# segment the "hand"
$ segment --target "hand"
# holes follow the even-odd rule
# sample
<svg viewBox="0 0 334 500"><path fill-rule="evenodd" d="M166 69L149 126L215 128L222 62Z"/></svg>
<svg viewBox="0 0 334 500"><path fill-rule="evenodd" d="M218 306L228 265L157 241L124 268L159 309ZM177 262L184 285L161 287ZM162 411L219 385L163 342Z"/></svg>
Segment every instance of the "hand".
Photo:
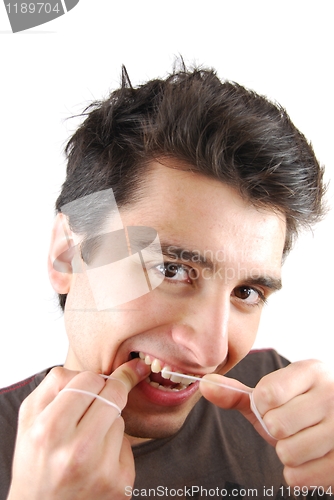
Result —
<svg viewBox="0 0 334 500"><path fill-rule="evenodd" d="M134 359L120 366L112 375L113 379L106 380L97 374L89 372L74 372L60 367L53 369L38 387L23 403L20 410L18 432L13 465L13 477L8 500L39 500L43 498L50 500L85 500L124 499L125 486L132 486L135 478L134 462L131 447L124 435L124 422L116 409L91 396L71 391L61 391L65 387L88 391L107 399L123 409L126 404L128 394L133 387L147 376L149 369L140 359Z"/></svg>
<svg viewBox="0 0 334 500"><path fill-rule="evenodd" d="M322 363L312 360L293 363L285 368L273 372L262 378L254 390L253 395L256 406L266 426L276 442L267 435L250 409L249 395L216 386L201 383L200 388L202 395L218 406L227 409L237 409L250 421L261 435L269 442L275 445L278 456L284 466L284 475L287 482L290 486L322 486L326 489L330 486L334 489L334 377L327 371ZM248 388L236 380L218 375L209 375L204 378L210 379L243 389Z"/></svg>

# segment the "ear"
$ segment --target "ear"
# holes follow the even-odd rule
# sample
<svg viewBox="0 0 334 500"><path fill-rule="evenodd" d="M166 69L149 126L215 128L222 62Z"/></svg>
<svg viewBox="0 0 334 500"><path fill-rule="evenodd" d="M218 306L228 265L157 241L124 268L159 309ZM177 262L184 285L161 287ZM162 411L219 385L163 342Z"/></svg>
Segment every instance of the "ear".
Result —
<svg viewBox="0 0 334 500"><path fill-rule="evenodd" d="M69 227L67 219L65 215L59 212L56 217L52 232L50 248L48 259L48 269L50 281L55 291L60 294L66 294L69 292L73 274L73 270L72 263L76 248L73 240L72 233Z"/></svg>

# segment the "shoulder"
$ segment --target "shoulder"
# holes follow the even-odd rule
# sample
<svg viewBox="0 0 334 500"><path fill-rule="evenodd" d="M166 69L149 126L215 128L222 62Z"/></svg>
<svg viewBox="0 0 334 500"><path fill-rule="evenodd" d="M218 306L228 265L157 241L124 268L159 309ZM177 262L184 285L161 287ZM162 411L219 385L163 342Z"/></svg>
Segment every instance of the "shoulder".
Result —
<svg viewBox="0 0 334 500"><path fill-rule="evenodd" d="M36 387L37 387L38 383L36 385L36 379L38 379L40 374L35 374L35 375L9 386L0 389L0 397L6 397L5 395L11 396L21 392L25 392L31 388L31 386Z"/></svg>
<svg viewBox="0 0 334 500"><path fill-rule="evenodd" d="M24 380L7 387L0 389L0 475L0 498L5 498L7 494L9 487L11 475L12 459L13 455L17 429L18 414L20 406L23 401L41 382L51 369L47 369Z"/></svg>
<svg viewBox="0 0 334 500"><path fill-rule="evenodd" d="M37 387L47 374L52 368L48 368L23 380L6 387L0 389L0 398L7 394L8 395L13 395L24 392L28 394Z"/></svg>
<svg viewBox="0 0 334 500"><path fill-rule="evenodd" d="M278 354L274 349L264 349L260 350L253 350L233 368L226 375L236 379L247 385L254 387L262 377L273 371L286 367L290 362L286 359Z"/></svg>
<svg viewBox="0 0 334 500"><path fill-rule="evenodd" d="M14 416L14 415L18 413L19 408L23 400L39 385L51 368L49 368L38 373L26 379L16 383L10 386L0 389L0 420L6 419L8 424Z"/></svg>

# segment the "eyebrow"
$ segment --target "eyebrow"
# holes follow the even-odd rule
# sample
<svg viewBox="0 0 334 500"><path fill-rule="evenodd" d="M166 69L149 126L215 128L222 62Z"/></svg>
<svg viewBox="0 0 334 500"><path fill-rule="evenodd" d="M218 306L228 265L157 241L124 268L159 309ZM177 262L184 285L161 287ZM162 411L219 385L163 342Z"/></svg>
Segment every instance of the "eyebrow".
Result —
<svg viewBox="0 0 334 500"><path fill-rule="evenodd" d="M192 262L204 268L208 268L213 271L215 266L212 260L202 255L197 251L191 251L184 248L180 247L170 244L165 244L161 243L161 248L163 255L184 261L188 262Z"/></svg>
<svg viewBox="0 0 334 500"><path fill-rule="evenodd" d="M269 289L273 291L277 291L281 289L282 287L282 281L280 278L276 278L268 276L261 276L257 278L246 279L247 283L247 284L256 286L257 285Z"/></svg>
<svg viewBox="0 0 334 500"><path fill-rule="evenodd" d="M176 259L187 262L192 262L198 265L202 268L208 268L212 271L214 271L216 266L215 265L211 258L207 258L198 251L191 251L173 244L161 243L162 254L167 257L171 257L176 260ZM266 274L255 278L251 277L245 278L245 282L251 286L261 286L269 290L276 291L280 290L282 287L282 282L281 278L277 278Z"/></svg>

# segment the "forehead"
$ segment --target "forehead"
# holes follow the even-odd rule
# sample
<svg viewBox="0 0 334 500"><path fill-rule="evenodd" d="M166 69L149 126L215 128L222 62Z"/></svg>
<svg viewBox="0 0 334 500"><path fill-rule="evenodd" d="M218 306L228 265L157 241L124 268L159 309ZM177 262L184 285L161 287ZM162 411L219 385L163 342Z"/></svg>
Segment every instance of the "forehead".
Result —
<svg viewBox="0 0 334 500"><path fill-rule="evenodd" d="M147 174L140 201L121 213L124 225L146 225L156 229L163 245L173 245L203 254L210 252L213 256L224 254L224 259L232 262L239 261L280 268L285 238L285 221L283 216L272 211L259 209L247 202L232 188L218 181L190 171L169 162L159 163L152 163Z"/></svg>

